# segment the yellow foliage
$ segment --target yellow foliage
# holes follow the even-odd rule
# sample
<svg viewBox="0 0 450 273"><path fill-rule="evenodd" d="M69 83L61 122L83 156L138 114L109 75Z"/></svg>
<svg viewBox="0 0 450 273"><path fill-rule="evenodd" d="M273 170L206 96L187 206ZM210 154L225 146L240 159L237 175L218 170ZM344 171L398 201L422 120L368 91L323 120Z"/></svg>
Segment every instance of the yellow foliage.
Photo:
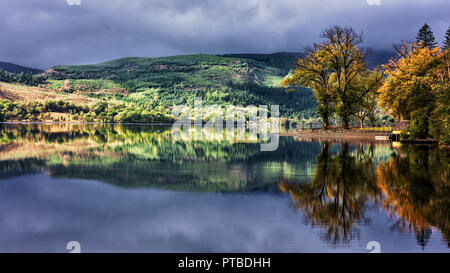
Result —
<svg viewBox="0 0 450 273"><path fill-rule="evenodd" d="M390 60L388 64L381 66L384 68L387 78L379 91L379 105L389 110L393 115L397 116L408 117L410 113L418 107L424 107L425 105L417 105L417 102L425 99L424 104L427 100L431 100L433 96L433 88L438 81L436 76L432 70L434 65L441 54L440 48L432 48L424 47L419 44L412 44L404 43L398 50L399 58ZM418 99L419 97L424 99Z"/></svg>

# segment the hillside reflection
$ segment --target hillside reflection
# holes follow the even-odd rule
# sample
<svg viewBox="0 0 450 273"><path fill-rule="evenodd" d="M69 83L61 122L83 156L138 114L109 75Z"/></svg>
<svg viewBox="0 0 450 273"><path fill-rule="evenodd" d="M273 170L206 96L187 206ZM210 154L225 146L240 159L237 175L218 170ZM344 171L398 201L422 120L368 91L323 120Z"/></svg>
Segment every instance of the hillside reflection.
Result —
<svg viewBox="0 0 450 273"><path fill-rule="evenodd" d="M418 244L425 247L434 228L439 229L448 244L450 240L450 199L449 156L448 151L436 147L424 146L404 146L397 150L393 149L389 160L374 163L374 145L365 146L361 145L350 154L347 143L341 144L340 152L336 154L329 153L329 144L325 142L322 146L321 152L317 157L317 167L311 181L301 183L290 180L280 180L279 187L282 191L290 193L294 206L304 212L307 221L313 225L321 227L323 231L321 236L324 240L333 244L348 243L359 236L359 226L370 224L371 219L366 216L368 210L371 204L379 205L394 221L391 231L410 232L415 234Z"/></svg>
<svg viewBox="0 0 450 273"><path fill-rule="evenodd" d="M177 141L172 138L170 127L152 126L91 125L58 124L54 125L42 124L25 125L15 124L2 124L0 143L0 177L9 177L38 172L44 172L52 176L59 177L92 179L124 187L154 187L174 190L223 192L234 191L278 190L275 183L280 177L299 178L308 177L314 166L315 157L320 150L320 144L299 142L291 138L283 138L276 152L260 152L260 143L252 140L235 141L217 140L208 135L203 136L209 140L181 140Z"/></svg>

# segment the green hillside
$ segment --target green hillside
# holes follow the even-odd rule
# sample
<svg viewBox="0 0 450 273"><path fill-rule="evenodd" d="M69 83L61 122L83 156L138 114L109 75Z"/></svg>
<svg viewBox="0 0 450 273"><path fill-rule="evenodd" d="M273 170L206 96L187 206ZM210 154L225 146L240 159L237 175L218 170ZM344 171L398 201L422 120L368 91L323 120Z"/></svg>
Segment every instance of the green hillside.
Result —
<svg viewBox="0 0 450 273"><path fill-rule="evenodd" d="M243 54L209 55L204 54L175 56L155 58L129 57L96 64L71 66L61 65L53 67L40 74L36 71L23 72L20 66L3 63L0 66L13 72L6 72L0 69L0 105L0 120L13 121L69 121L126 122L172 122L171 111L175 105L193 105L194 97L203 97L203 105L237 106L260 105L280 105L280 117L306 123L321 124L316 111L316 102L311 89L300 89L296 92L288 92L279 86L282 79L291 69L299 57L304 57L303 53L288 53L256 54ZM369 62L373 66L383 63L392 53L380 51L371 55Z"/></svg>
<svg viewBox="0 0 450 273"><path fill-rule="evenodd" d="M231 82L236 83L242 83L249 82L260 84L264 81L264 79L273 75L279 75L279 69L268 66L264 63L253 60L241 58L224 57L211 55L185 55L159 58L124 58L98 64L91 65L71 66L56 66L50 74L51 77L57 79L108 79L120 83L129 91L138 91L143 88L154 88L158 87L173 88L183 83L185 89L190 90L194 90L206 87L216 87L225 86Z"/></svg>
<svg viewBox="0 0 450 273"><path fill-rule="evenodd" d="M243 58L250 59L265 63L273 67L279 68L282 76L287 75L292 68L294 63L296 62L297 58L302 58L306 55L304 53L300 53L294 52L295 53L284 52L280 52L282 53L262 54L249 53L247 54L226 54L222 56L226 57L230 57Z"/></svg>
<svg viewBox="0 0 450 273"><path fill-rule="evenodd" d="M124 58L92 65L64 66L56 66L46 71L51 83L50 88L67 92L81 92L86 95L102 99L112 99L128 103L134 103L144 107L157 109L169 113L173 105L186 104L191 105L194 97L202 97L204 105L212 104L227 105L280 105L281 116L294 119L303 119L316 118L315 109L316 105L312 93L309 89L303 89L298 92L290 93L279 87L279 82L288 73L290 65L300 56L296 53L278 53L276 54L242 54L222 56L210 55L186 55L156 58Z"/></svg>

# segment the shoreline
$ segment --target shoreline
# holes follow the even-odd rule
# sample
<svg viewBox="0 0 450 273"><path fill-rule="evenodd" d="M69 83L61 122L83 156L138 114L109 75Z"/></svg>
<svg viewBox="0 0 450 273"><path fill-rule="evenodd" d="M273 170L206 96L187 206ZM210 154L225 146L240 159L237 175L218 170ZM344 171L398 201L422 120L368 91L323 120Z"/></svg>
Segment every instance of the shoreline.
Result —
<svg viewBox="0 0 450 273"><path fill-rule="evenodd" d="M170 126L173 124L169 123L128 123L108 122L82 122L62 121L57 121L59 122L51 121L1 121L0 124L59 124L80 125L94 125L92 124L99 125L149 125L166 126Z"/></svg>
<svg viewBox="0 0 450 273"><path fill-rule="evenodd" d="M373 131L368 132L356 129L350 129L346 130L342 129L332 129L327 131L320 129L316 130L306 129L303 130L301 129L293 132L287 133L280 133L280 136L291 136L300 141L319 141L342 142L352 141L369 142L374 142L383 143L390 142L395 145L402 144L425 145L438 145L446 148L450 148L450 146L438 143L439 141L432 139L406 139L398 141L393 141L390 139L376 139L376 137L388 137L392 132L382 131L377 132Z"/></svg>
<svg viewBox="0 0 450 273"><path fill-rule="evenodd" d="M353 129L345 130L342 129L338 130L334 129L328 130L315 130L307 129L301 130L301 129L293 132L285 133L280 134L280 136L292 136L296 139L301 140L331 140L329 141L338 140L368 140L380 142L389 142L389 139L376 139L377 136L388 137L391 133L386 131L374 132L370 131L370 132L358 130L351 130Z"/></svg>
<svg viewBox="0 0 450 273"><path fill-rule="evenodd" d="M389 137L391 133L390 131L367 131L356 129L335 129L326 130L320 129L296 129L291 132L285 132L279 133L279 136L290 136L299 141L329 141L334 142L357 141L364 141L385 143L388 142L394 142L389 139L383 139L381 138ZM49 125L53 124L64 125L119 125L134 126L132 125L141 126L170 126L174 124L162 123L113 123L91 122L74 122L62 121L58 122L46 121L37 121L33 122L27 121L2 121L0 124L38 124ZM422 145L441 145L438 141L431 139L421 139L417 140L405 139L395 143ZM448 145L442 145L448 148ZM378 139L375 137L382 137Z"/></svg>

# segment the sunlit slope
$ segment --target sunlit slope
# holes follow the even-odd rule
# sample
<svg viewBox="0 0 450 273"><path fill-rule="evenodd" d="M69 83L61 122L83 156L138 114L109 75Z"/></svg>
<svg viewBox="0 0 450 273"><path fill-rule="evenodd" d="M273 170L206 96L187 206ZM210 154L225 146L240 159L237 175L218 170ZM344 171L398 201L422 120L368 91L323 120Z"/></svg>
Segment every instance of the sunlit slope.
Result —
<svg viewBox="0 0 450 273"><path fill-rule="evenodd" d="M227 86L230 81L236 83L250 83L261 84L266 77L277 75L281 77L280 69L269 66L265 63L254 60L243 58L226 57L200 54L201 55L186 55L157 58L124 58L102 63L90 65L70 66L57 66L48 72L53 78L92 79L109 79L121 83L129 89L149 88L162 87L168 88L177 87L176 84L183 84L184 88L188 90L211 87Z"/></svg>
<svg viewBox="0 0 450 273"><path fill-rule="evenodd" d="M47 87L48 86L27 86L22 84L14 83L8 83L0 82L0 99L4 100L8 100L14 102L41 102L50 100L54 101L58 101L60 100L80 104L89 104L93 103L98 100L94 98L88 97L81 94L73 94L65 92L55 92L55 90Z"/></svg>
<svg viewBox="0 0 450 273"><path fill-rule="evenodd" d="M90 80L90 93L98 94L94 84L97 80L114 84L114 90L107 97L149 106L166 108L175 105L192 103L194 97L202 97L204 104L232 105L280 105L280 112L283 117L294 118L310 118L315 116L315 102L310 89L302 89L294 93L289 93L279 87L279 82L288 72L287 68L296 60L297 56L286 53L275 54L269 54L264 58L265 54L227 56L205 55L185 55L156 58L124 58L97 64L73 66L56 66L46 71L52 83L54 89L61 90L61 86L69 85L70 92L80 92L79 86L86 85ZM85 96L87 88L82 88Z"/></svg>

